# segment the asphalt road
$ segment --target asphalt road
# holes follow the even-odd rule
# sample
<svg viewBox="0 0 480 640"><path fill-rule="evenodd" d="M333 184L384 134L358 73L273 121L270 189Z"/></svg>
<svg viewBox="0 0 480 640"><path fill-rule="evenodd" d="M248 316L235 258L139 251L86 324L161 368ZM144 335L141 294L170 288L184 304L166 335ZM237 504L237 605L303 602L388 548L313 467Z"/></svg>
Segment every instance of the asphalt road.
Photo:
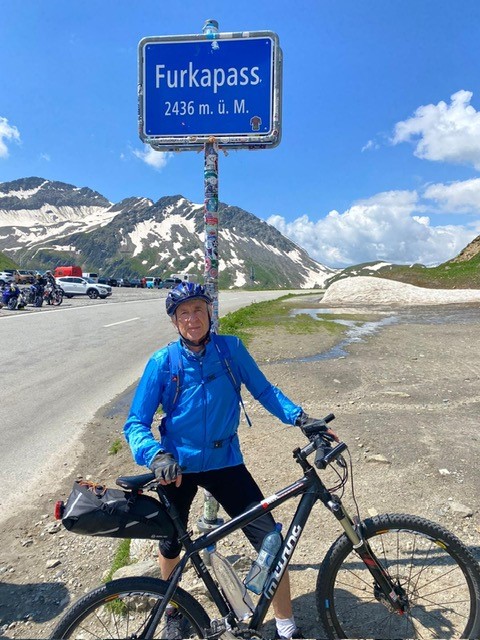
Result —
<svg viewBox="0 0 480 640"><path fill-rule="evenodd" d="M56 466L61 470L82 432L83 427L92 419L98 409L124 391L139 378L150 354L174 338L176 334L164 311L165 292L117 289L108 301L92 301L75 298L56 308L2 313L0 319L0 339L2 344L0 422L0 519L6 518L16 501L33 488L40 491L46 470ZM270 292L220 292L220 316L255 301L278 298L288 292L274 291Z"/></svg>

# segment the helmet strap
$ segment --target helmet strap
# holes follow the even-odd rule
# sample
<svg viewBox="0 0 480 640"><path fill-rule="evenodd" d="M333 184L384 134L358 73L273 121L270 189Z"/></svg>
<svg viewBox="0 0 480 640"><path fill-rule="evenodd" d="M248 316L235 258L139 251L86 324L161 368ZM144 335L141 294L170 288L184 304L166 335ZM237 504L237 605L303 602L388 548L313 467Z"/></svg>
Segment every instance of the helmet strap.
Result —
<svg viewBox="0 0 480 640"><path fill-rule="evenodd" d="M203 338L197 341L192 341L182 335L180 331L179 332L180 337L182 342L188 347L202 347L209 341L210 337L210 329L209 329Z"/></svg>

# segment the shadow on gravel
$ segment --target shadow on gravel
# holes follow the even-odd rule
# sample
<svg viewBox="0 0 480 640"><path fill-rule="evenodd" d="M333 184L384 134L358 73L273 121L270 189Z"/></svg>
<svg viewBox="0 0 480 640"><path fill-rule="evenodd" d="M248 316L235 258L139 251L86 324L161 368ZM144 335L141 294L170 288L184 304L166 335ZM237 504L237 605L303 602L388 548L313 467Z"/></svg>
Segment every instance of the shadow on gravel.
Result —
<svg viewBox="0 0 480 640"><path fill-rule="evenodd" d="M9 624L13 622L29 620L33 622L40 623L53 619L60 614L70 601L70 596L65 584L61 582L55 583L29 583L21 585L0 581L0 626Z"/></svg>

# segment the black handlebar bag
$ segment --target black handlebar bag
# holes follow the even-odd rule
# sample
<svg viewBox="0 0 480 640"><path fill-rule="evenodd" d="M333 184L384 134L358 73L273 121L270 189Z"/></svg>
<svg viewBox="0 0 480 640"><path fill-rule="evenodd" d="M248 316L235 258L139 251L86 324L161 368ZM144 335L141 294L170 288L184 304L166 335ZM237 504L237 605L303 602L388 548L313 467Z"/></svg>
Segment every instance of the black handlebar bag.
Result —
<svg viewBox="0 0 480 640"><path fill-rule="evenodd" d="M76 481L64 507L61 519L66 529L74 533L85 535L124 538L161 539L170 538L176 537L174 525L164 506L158 500L145 495L117 489L110 489L98 484L82 481Z"/></svg>

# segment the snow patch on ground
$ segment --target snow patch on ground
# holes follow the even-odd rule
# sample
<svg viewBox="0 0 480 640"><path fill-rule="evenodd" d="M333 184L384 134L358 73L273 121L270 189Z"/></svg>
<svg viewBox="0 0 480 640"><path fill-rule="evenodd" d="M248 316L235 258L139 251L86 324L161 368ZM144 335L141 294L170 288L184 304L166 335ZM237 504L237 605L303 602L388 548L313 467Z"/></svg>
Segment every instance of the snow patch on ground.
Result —
<svg viewBox="0 0 480 640"><path fill-rule="evenodd" d="M322 304L341 305L345 304L408 305L428 305L457 304L473 302L480 302L480 290L468 289L427 289L396 281L367 276L345 278L337 281L328 288L323 297Z"/></svg>
<svg viewBox="0 0 480 640"><path fill-rule="evenodd" d="M370 265L368 265L362 268L364 269L372 271L376 271L382 268L383 267L390 266L391 263L381 262L376 264Z"/></svg>

